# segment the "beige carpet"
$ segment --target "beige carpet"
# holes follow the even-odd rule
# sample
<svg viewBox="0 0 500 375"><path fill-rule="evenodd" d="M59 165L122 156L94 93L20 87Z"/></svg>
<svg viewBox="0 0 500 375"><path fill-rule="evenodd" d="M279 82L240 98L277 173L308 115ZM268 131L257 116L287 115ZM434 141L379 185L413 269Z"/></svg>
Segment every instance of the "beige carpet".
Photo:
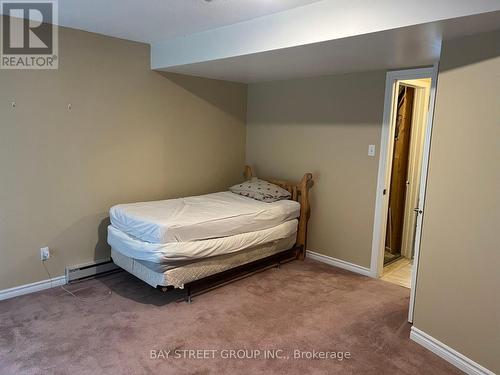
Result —
<svg viewBox="0 0 500 375"><path fill-rule="evenodd" d="M59 288L0 302L0 370L2 374L312 374L456 374L460 372L437 356L409 340L410 325L406 322L409 290L399 286L357 275L312 261L295 262L283 266L280 270L272 269L199 296L191 304L171 302L180 295L175 293L164 294L123 272L69 287L82 299L76 299ZM205 349L214 353L214 359L184 358L151 359L151 349L181 352L185 350ZM294 351L350 352L351 359L293 359ZM256 350L274 350L281 358L225 359L231 349L247 350L248 356Z"/></svg>

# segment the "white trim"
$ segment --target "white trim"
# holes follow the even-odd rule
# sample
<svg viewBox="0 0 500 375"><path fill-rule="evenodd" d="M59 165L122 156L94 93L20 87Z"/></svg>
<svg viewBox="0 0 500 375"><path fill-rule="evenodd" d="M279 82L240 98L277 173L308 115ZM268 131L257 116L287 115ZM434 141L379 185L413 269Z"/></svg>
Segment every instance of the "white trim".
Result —
<svg viewBox="0 0 500 375"><path fill-rule="evenodd" d="M380 277L383 270L383 253L387 218L388 202L392 161L393 143L388 140L394 130L394 123L393 118L395 102L393 97L397 94L395 89L398 81L412 79L431 78L431 84L428 119L425 134L420 190L419 208L423 210L429 156L437 77L438 67L436 63L433 67L395 71L389 71L386 76L386 81L383 120L380 147L380 153L377 186L372 243L372 249L370 270L373 277ZM416 232L414 258L412 273L412 283L410 295L410 304L408 321L412 323L415 294L415 289L418 264L422 215L418 215Z"/></svg>
<svg viewBox="0 0 500 375"><path fill-rule="evenodd" d="M311 259L337 267L353 272L367 276L373 277L371 269L366 267L361 266L339 259L324 255L313 251L307 250L307 256Z"/></svg>
<svg viewBox="0 0 500 375"><path fill-rule="evenodd" d="M461 370L470 375L495 375L493 372L487 369L450 347L424 332L413 326L412 326L410 334L410 339L414 341L437 355Z"/></svg>
<svg viewBox="0 0 500 375"><path fill-rule="evenodd" d="M0 301L19 296L36 292L40 291L54 287L59 286L66 284L66 280L64 275L50 279L39 281L38 282L22 285L8 289L0 290Z"/></svg>
<svg viewBox="0 0 500 375"><path fill-rule="evenodd" d="M393 107L395 91L395 81L394 72L388 72L386 78L384 105L383 119L380 146L380 150L375 208L372 244L371 264L370 268L375 277L380 277L382 272L383 265L380 267L380 250L384 245L382 241L384 237L382 233L386 228L386 222L388 199L388 192L386 189L386 194L383 193L385 188L387 179L386 174L390 177L390 171L386 171L391 168L389 161L390 159L389 155L392 150L391 144L389 142L389 136L391 127Z"/></svg>

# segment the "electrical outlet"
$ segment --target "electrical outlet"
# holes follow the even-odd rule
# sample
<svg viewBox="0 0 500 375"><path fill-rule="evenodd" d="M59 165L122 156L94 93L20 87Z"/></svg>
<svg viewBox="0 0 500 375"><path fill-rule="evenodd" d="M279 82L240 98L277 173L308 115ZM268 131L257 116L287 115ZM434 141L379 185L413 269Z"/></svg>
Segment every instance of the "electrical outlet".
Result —
<svg viewBox="0 0 500 375"><path fill-rule="evenodd" d="M45 261L49 259L50 257L50 251L49 247L44 247L40 249L40 257L41 261Z"/></svg>

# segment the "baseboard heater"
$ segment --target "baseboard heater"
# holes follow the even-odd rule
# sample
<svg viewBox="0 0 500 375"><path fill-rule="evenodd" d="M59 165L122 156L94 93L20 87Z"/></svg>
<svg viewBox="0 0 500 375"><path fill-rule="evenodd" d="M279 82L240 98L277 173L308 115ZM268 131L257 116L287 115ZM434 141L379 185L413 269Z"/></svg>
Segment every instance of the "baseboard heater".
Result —
<svg viewBox="0 0 500 375"><path fill-rule="evenodd" d="M65 274L66 279L66 283L70 283L111 273L116 272L121 270L112 260L108 258L108 259L99 260L78 265L66 267Z"/></svg>

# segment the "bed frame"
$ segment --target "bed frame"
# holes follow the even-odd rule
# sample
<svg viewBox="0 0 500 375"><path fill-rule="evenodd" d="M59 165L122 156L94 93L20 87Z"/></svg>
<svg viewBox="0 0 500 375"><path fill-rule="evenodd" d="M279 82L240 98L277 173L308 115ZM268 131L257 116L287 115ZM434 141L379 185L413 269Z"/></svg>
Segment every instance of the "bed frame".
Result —
<svg viewBox="0 0 500 375"><path fill-rule="evenodd" d="M314 184L312 173L306 173L298 183L270 178L263 179L281 187L291 193L291 199L300 203L301 207L300 211L296 243L292 248L262 259L230 269L226 271L193 281L185 285L186 294L185 301L191 303L193 296L198 295L227 284L228 283L274 267L280 268L281 264L295 259L304 260L305 258L307 241L307 228L310 215L309 190ZM247 181L256 176L252 167L246 165L244 171L244 176Z"/></svg>
<svg viewBox="0 0 500 375"><path fill-rule="evenodd" d="M309 190L314 184L312 173L305 173L300 182L296 183L272 178L265 178L263 179L283 188L291 193L291 199L300 203L301 207L298 228L296 245L297 251L297 259L304 260L307 242L307 228L310 215ZM246 164L244 171L244 176L246 180L248 180L256 176L252 167Z"/></svg>

